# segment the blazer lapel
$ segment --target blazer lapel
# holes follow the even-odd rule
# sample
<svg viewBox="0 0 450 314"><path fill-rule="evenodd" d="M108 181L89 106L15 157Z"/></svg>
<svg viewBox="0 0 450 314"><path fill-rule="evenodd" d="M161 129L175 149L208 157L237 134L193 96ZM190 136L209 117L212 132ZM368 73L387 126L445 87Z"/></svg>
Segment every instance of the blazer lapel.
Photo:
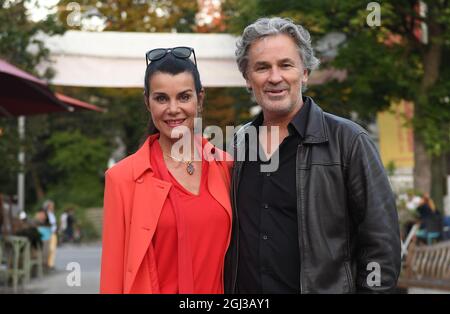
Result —
<svg viewBox="0 0 450 314"><path fill-rule="evenodd" d="M130 290L143 259L150 245L155 232L162 208L170 189L171 184L157 179L149 175L142 177L136 181L133 204L132 211L130 231L129 246L127 258L127 280L125 284L126 291Z"/></svg>
<svg viewBox="0 0 450 314"><path fill-rule="evenodd" d="M162 208L170 190L171 184L153 177L153 173L150 161L150 144L158 138L151 135L145 142L139 150L133 155L133 177L135 186L131 211L130 233L126 264L126 277L124 289L126 294L130 291L143 259L150 245L155 232Z"/></svg>

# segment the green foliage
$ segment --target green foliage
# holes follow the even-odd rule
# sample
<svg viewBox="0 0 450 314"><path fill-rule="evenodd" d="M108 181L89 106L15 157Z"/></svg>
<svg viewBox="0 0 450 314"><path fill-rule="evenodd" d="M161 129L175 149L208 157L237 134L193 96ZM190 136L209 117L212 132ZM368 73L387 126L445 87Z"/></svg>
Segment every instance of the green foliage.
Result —
<svg viewBox="0 0 450 314"><path fill-rule="evenodd" d="M26 4L33 2L29 0L18 0L12 1L4 0L0 0L0 58L4 59L11 63L19 66L23 69L36 75L42 74L41 76L48 79L52 77L52 70L49 68L39 74L36 70L36 66L44 61L48 61L49 55L49 51L44 45L43 41L34 37L39 33L44 33L51 36L64 33L65 27L56 20L54 15L50 15L44 20L37 22L30 21L27 15ZM34 49L29 49L31 45Z"/></svg>
<svg viewBox="0 0 450 314"><path fill-rule="evenodd" d="M249 117L248 116L249 107L252 105L249 93L243 88L206 88L206 97L204 105L203 120L203 126L211 125L215 125L223 127L225 131L225 126L236 125L240 123L248 121Z"/></svg>
<svg viewBox="0 0 450 314"><path fill-rule="evenodd" d="M109 0L105 1L89 0L76 1L82 7L80 12L82 16L91 11L97 11L99 15L106 18L106 31L113 31L154 32L191 32L195 30L195 15L198 10L197 1L171 0L154 1L124 0ZM66 21L69 14L75 13L65 9L68 3L74 2L71 0L62 0L60 3L61 12L59 17L61 21ZM79 26L73 26L74 29L79 29ZM85 16L82 18L89 18L89 16Z"/></svg>
<svg viewBox="0 0 450 314"><path fill-rule="evenodd" d="M78 225L80 229L81 233L81 241L85 243L87 242L94 241L98 240L101 236L97 231L94 225L88 218L86 214L87 214L87 210L85 209L80 209L75 211L75 214L78 220Z"/></svg>
<svg viewBox="0 0 450 314"><path fill-rule="evenodd" d="M331 29L341 29L345 26L345 22L349 15L354 15L361 6L361 1L316 0L301 0L303 1L293 0L276 1L268 0L252 0L248 1L242 0L224 0L223 9L228 28L232 33L239 34L248 25L260 17L281 16L289 18L303 25L314 35L322 35Z"/></svg>
<svg viewBox="0 0 450 314"><path fill-rule="evenodd" d="M4 0L0 0L0 57L24 70L42 78L47 79L51 78L53 74L51 68L43 66L39 72L37 70L37 65L49 64L49 50L45 47L43 42L35 36L39 34L55 35L64 33L65 28L56 20L54 15L50 15L44 20L34 22L29 19L26 5L33 2L30 0L18 0L12 1ZM17 128L17 119L9 118L0 118L0 126L2 133L0 140L0 191L11 195L16 193L16 178L19 167L17 160L20 143L18 139ZM27 142L22 143L29 154L40 150L38 140L46 130L45 123L41 123L47 119L40 117L27 120L27 132ZM27 154L27 159L26 170L32 169L30 162L32 158Z"/></svg>
<svg viewBox="0 0 450 314"><path fill-rule="evenodd" d="M395 173L397 167L396 166L395 162L392 159L391 162L390 160L386 166L386 169L388 176L393 176Z"/></svg>
<svg viewBox="0 0 450 314"><path fill-rule="evenodd" d="M63 116L58 123L59 130L71 130L82 129L84 133L92 137L97 137L102 138L109 143L111 152L116 148L113 140L115 136L120 136L124 142L126 147L126 153L130 154L136 151L146 134L146 128L149 116L144 103L143 93L143 89L105 88L57 87L58 91L107 109L106 113L101 114L90 112L81 112L77 115Z"/></svg>
<svg viewBox="0 0 450 314"><path fill-rule="evenodd" d="M52 149L53 153L49 161L49 164L66 176L70 176L71 173L86 173L91 174L97 172L100 165L105 164L108 154L108 152L102 139L90 139L80 133L79 129L74 132L57 132L53 134L46 143Z"/></svg>
<svg viewBox="0 0 450 314"><path fill-rule="evenodd" d="M17 120L10 120L2 119L0 122L0 185L0 191L6 194L14 194L17 186L16 177L15 173L19 170L19 165L17 160L18 148L17 141L18 143L17 124Z"/></svg>
<svg viewBox="0 0 450 314"><path fill-rule="evenodd" d="M46 142L46 144L52 152L48 161L49 165L54 167L58 179L57 184L49 188L49 196L58 201L72 202L82 206L101 206L102 202L103 185L101 180L103 172L106 168L109 152L108 148L104 140L97 138L88 138L78 130L72 133L67 131L55 132Z"/></svg>

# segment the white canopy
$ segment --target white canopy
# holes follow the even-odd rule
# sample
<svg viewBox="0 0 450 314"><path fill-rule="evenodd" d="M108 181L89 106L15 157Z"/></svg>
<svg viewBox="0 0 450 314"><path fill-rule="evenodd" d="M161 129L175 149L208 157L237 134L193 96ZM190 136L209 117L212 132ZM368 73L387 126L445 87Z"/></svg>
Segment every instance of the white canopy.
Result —
<svg viewBox="0 0 450 314"><path fill-rule="evenodd" d="M145 68L145 53L151 49L161 47L189 46L194 47L202 82L205 87L245 87L245 81L238 69L235 60L235 47L237 38L229 34L155 33L121 32L102 32L68 31L62 36L42 37L51 52L52 66L56 71L56 75L50 83L65 86L136 88L141 88L143 84ZM318 71L314 71L308 81L308 85L322 84L333 79L341 80L345 78L345 70L325 69Z"/></svg>
<svg viewBox="0 0 450 314"><path fill-rule="evenodd" d="M44 37L46 45L51 50L51 56L56 73L51 83L56 85L71 86L100 87L143 87L145 65L145 53L151 49L161 47L189 46L194 48L203 85L207 87L232 87L245 86L245 82L237 67L234 54L236 38L227 34L191 34L169 33L106 32L67 31L63 36Z"/></svg>

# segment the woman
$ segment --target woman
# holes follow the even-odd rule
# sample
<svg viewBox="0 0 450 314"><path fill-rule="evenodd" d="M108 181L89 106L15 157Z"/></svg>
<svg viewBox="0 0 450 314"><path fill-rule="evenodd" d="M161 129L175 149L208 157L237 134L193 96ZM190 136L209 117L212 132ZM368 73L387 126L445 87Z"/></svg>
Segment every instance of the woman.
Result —
<svg viewBox="0 0 450 314"><path fill-rule="evenodd" d="M46 210L42 207L35 215L35 220L37 227L37 229L40 235L40 239L42 244L43 255L44 261L47 261L50 253L50 248L52 232L51 224ZM44 262L44 264L48 269L48 263Z"/></svg>
<svg viewBox="0 0 450 314"><path fill-rule="evenodd" d="M141 148L134 154L124 159L106 172L104 203L104 221L101 284L101 293L223 293L223 263L231 232L231 206L229 198L230 166L224 153L194 133L194 121L202 107L204 93L196 64L189 59L194 50L185 46L171 49L153 49L146 54L147 64L144 86L145 103L150 114L151 133ZM181 147L183 154L179 154L180 142L187 144Z"/></svg>
<svg viewBox="0 0 450 314"><path fill-rule="evenodd" d="M421 204L417 207L417 212L419 216L420 224L419 229L416 233L416 236L420 239L425 240L430 245L434 239L440 238L443 227L443 221L441 216L435 205L434 201L430 198L429 194L425 193L422 198Z"/></svg>
<svg viewBox="0 0 450 314"><path fill-rule="evenodd" d="M429 196L426 192L422 198L421 202L417 209L417 211L421 220L423 221L428 219L434 215L436 211L436 208L434 202Z"/></svg>
<svg viewBox="0 0 450 314"><path fill-rule="evenodd" d="M51 235L49 245L49 251L47 261L48 268L53 270L55 265L56 252L58 243L57 232L57 222L55 214L55 204L54 202L50 200L46 200L43 205L44 210L45 209L51 228Z"/></svg>

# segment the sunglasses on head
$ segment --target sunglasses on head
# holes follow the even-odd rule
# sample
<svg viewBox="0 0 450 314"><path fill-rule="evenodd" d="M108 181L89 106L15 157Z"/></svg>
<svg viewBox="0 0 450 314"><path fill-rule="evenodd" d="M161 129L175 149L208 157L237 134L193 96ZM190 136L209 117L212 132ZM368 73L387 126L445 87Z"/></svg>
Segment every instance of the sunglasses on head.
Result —
<svg viewBox="0 0 450 314"><path fill-rule="evenodd" d="M167 48L159 48L153 49L147 52L146 55L146 63L148 67L150 61L151 62L156 61L161 59L167 55L167 53L172 53L172 55L178 58L183 59L189 59L192 53L194 57L194 62L195 66L197 66L195 53L193 48L189 47L187 47L181 46L183 47Z"/></svg>

